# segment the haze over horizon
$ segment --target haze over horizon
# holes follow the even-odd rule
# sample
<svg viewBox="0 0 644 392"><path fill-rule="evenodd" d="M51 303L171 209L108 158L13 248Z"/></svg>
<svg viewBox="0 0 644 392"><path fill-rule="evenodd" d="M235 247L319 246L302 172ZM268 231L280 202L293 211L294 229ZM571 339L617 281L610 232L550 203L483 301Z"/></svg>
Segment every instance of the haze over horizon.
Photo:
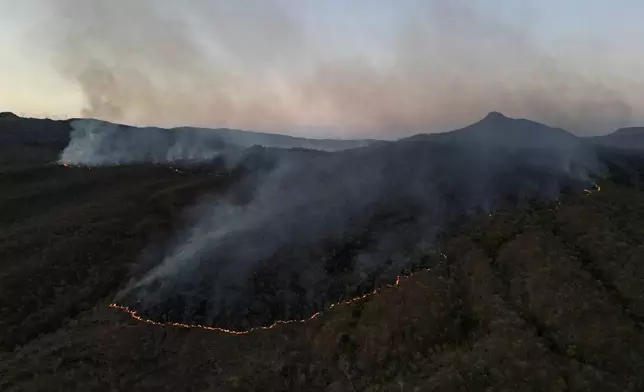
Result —
<svg viewBox="0 0 644 392"><path fill-rule="evenodd" d="M582 135L605 134L619 127L644 124L644 58L638 50L638 37L644 36L644 25L638 23L644 4L635 0L606 1L592 0L508 2L500 0L454 1L426 0L325 1L249 0L194 0L188 4L166 0L133 0L117 4L103 0L24 0L19 3L1 0L0 39L4 54L0 67L0 111L12 111L24 115L60 118L82 116L140 125L229 127L319 137L363 137L396 138L416 133L445 131L466 125L493 111L534 120Z"/></svg>

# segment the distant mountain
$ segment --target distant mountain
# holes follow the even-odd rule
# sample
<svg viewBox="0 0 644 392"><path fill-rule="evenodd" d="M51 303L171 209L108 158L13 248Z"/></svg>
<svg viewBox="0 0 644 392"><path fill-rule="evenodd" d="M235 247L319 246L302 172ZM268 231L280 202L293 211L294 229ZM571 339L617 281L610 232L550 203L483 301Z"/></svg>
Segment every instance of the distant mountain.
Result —
<svg viewBox="0 0 644 392"><path fill-rule="evenodd" d="M216 155L221 150L240 149L255 146L289 149L296 148L329 151L337 151L370 145L376 140L311 139L307 138L223 128L212 129L208 128L180 127L169 129L157 127L138 127L113 123L94 119L80 119L58 120L30 118L24 118L10 112L1 112L0 117L0 149L7 150L27 147L31 153L44 154L48 156L60 154L63 150L71 148L69 157L76 157L79 162L90 157L109 155L119 157L114 163L154 161L163 162L174 159L208 158Z"/></svg>
<svg viewBox="0 0 644 392"><path fill-rule="evenodd" d="M0 117L0 164L10 161L49 162L56 160L61 151L69 144L71 128L69 121L61 121L46 119L24 118L9 112L1 112Z"/></svg>
<svg viewBox="0 0 644 392"><path fill-rule="evenodd" d="M146 162L153 163L164 163L182 161L207 161L218 157L222 154L237 155L247 148L255 146L283 149L302 149L332 151L351 149L372 144L372 140L353 140L311 139L275 134L246 131L224 128L213 129L207 128L183 127L168 129L156 127L135 127L91 119L76 119L71 122L71 141L61 154L61 161L68 164L91 165L103 165Z"/></svg>
<svg viewBox="0 0 644 392"><path fill-rule="evenodd" d="M583 143L578 137L560 128L553 128L540 123L525 119L518 119L510 118L498 112L490 112L485 118L467 127L448 132L435 134L419 134L406 139L412 141L418 141L425 140L429 141L452 142L474 144L481 146L490 146L516 148L545 149L569 149L578 147Z"/></svg>
<svg viewBox="0 0 644 392"><path fill-rule="evenodd" d="M284 148L301 148L330 151L335 151L365 146L377 141L368 139L349 140L335 139L315 139L291 136L287 135L248 131L225 128L215 128L178 127L170 130L177 132L186 132L201 136L208 137L216 136L227 143L247 147L257 145L265 147Z"/></svg>
<svg viewBox="0 0 644 392"><path fill-rule="evenodd" d="M630 127L619 129L612 133L607 135L592 137L588 138L592 143L613 147L628 149L644 149L644 127Z"/></svg>
<svg viewBox="0 0 644 392"><path fill-rule="evenodd" d="M71 129L68 121L63 121L47 119L23 118L11 112L2 112L0 115L0 146L6 147L17 144L32 145L51 145L64 147L69 141L69 136Z"/></svg>

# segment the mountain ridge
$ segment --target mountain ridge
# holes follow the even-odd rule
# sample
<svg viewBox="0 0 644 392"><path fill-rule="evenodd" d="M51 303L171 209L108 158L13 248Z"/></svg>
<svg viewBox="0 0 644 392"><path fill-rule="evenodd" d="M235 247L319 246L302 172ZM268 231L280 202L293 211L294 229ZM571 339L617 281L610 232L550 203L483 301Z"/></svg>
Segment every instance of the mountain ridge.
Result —
<svg viewBox="0 0 644 392"><path fill-rule="evenodd" d="M109 121L89 118L73 118L58 120L39 118L21 117L11 112L1 112L0 117L0 139L6 142L23 143L53 142L60 143L68 141L75 124L79 127L104 128L116 128L128 132L155 132L159 134L166 134L175 135L180 134L193 135L197 137L218 138L227 143L248 147L255 145L279 148L305 148L332 151L365 146L378 141L374 139L349 139L315 138L237 129L224 127L218 128L212 128L188 126L182 126L166 128L155 126L139 126L122 124ZM58 124L57 128L51 125ZM42 132L46 128L48 132ZM169 132L178 132L173 134Z"/></svg>
<svg viewBox="0 0 644 392"><path fill-rule="evenodd" d="M578 143L581 138L561 128L551 127L535 121L521 118L510 118L499 112L493 110L480 120L462 128L440 133L428 134L419 134L403 139L411 141L428 140L432 141L478 143L484 145L500 145L510 147L544 148L548 147L559 148L563 142L567 146L572 143Z"/></svg>
<svg viewBox="0 0 644 392"><path fill-rule="evenodd" d="M636 126L630 127L620 128L606 135L597 136L587 138L593 143L612 147L616 147L625 149L638 150L644 149L644 127Z"/></svg>

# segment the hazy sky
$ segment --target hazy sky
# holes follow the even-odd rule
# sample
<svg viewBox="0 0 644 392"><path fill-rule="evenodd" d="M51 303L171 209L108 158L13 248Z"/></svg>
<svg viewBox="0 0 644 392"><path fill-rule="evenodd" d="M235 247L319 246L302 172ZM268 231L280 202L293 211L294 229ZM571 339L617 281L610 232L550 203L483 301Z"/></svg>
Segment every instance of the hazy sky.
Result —
<svg viewBox="0 0 644 392"><path fill-rule="evenodd" d="M371 136L392 138L419 132L445 131L471 122L494 110L559 126L580 134L606 133L618 127L644 123L644 23L644 2L640 0L536 0L532 1L488 0L137 0L0 0L0 108L26 115L58 117L89 116L130 123L168 125L228 126L318 136Z"/></svg>

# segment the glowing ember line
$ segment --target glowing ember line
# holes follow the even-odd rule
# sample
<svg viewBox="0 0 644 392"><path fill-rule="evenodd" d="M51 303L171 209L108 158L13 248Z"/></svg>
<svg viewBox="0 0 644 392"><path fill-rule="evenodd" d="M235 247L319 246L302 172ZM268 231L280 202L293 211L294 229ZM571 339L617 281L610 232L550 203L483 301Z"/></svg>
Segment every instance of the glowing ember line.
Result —
<svg viewBox="0 0 644 392"><path fill-rule="evenodd" d="M153 325L197 329L201 329L220 332L237 335L247 334L255 331L272 329L280 325L299 323L306 323L320 316L324 311L319 311L305 319L283 320L276 320L272 325L255 327L246 330L235 330L200 324L190 324L175 322L160 322L142 317L137 311L129 307L115 303L111 303L108 307L122 311L130 315L134 319L141 322ZM408 279L420 272L428 271L431 269L424 269L405 276L397 276L395 283L377 288L372 291L350 299L331 304L328 309L336 307L349 305L366 299L383 290L399 286L402 279ZM589 189L583 190L587 195L601 190L600 185L594 184L594 189ZM556 211L561 203L558 199L555 209ZM447 258L445 254L441 253L441 256L445 259Z"/></svg>
<svg viewBox="0 0 644 392"><path fill-rule="evenodd" d="M276 320L273 324L266 326L253 327L247 330L235 330L201 324L189 324L177 322L160 322L145 318L132 308L115 303L111 303L108 307L125 312L132 318L143 323L160 326L169 326L182 328L201 329L220 332L237 335L241 335L248 334L255 331L272 329L280 325L309 322L322 314L324 310L319 311L313 314L308 318L304 319L284 320ZM397 276L395 283L377 288L372 291L356 297L331 304L328 309L336 307L349 305L366 299L384 290L399 286L402 279L408 279L420 272L428 271L431 269L424 269L405 276ZM594 189L588 189L584 190L585 194L590 194L601 191L601 187L597 184L594 184ZM561 203L558 199L555 211ZM441 256L446 259L446 255L441 252Z"/></svg>
<svg viewBox="0 0 644 392"><path fill-rule="evenodd" d="M276 320L273 324L266 326L253 327L247 330L234 330L214 326L199 324L189 324L177 322L161 322L148 319L142 316L135 310L129 307L115 303L111 303L108 307L122 311L130 315L134 319L141 322L153 325L162 326L169 326L182 328L201 329L220 332L237 335L247 334L255 331L272 329L280 325L299 323L306 323L316 318L322 314L324 310L319 311L305 319L283 320ZM405 276L398 276L393 284L383 286L365 294L346 300L331 304L328 309L334 308L340 306L344 306L362 301L383 290L389 289L400 285L402 279L408 279L420 272L431 270L429 269L424 269ZM440 254L445 258L445 254Z"/></svg>
<svg viewBox="0 0 644 392"><path fill-rule="evenodd" d="M87 169L91 169L92 167L88 165L79 165L64 163L58 163L58 165L66 168L79 167L83 167ZM183 174L187 173L186 171L182 170L179 169L173 166L167 166L167 168L175 172Z"/></svg>
<svg viewBox="0 0 644 392"><path fill-rule="evenodd" d="M589 195L593 193L601 191L601 187L597 184L595 182L593 189L585 189L584 191L586 195Z"/></svg>
<svg viewBox="0 0 644 392"><path fill-rule="evenodd" d="M88 169L89 171L93 167L76 164L62 163L58 163L58 166L61 166L65 168L78 168L82 167Z"/></svg>

